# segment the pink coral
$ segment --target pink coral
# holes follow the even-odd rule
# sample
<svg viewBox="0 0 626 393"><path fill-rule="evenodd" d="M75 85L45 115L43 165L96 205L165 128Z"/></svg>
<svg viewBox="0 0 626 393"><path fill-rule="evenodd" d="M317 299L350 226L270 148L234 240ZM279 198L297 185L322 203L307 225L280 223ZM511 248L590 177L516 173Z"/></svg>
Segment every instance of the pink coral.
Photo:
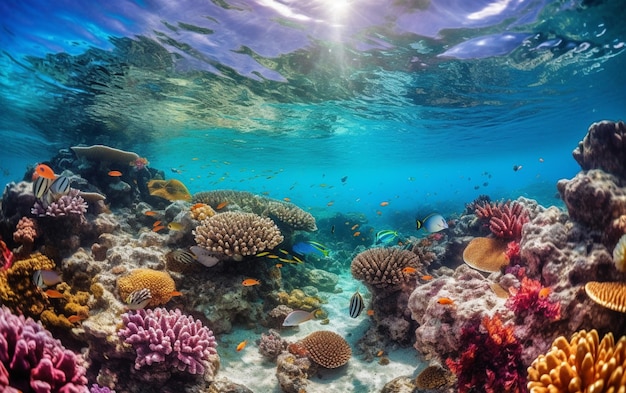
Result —
<svg viewBox="0 0 626 393"><path fill-rule="evenodd" d="M64 348L58 340L54 339L50 333L30 318L26 319L22 316L13 315L8 308L3 306L0 310L0 386L11 387L24 391L33 391L37 393L88 393L87 382L82 357Z"/></svg>
<svg viewBox="0 0 626 393"><path fill-rule="evenodd" d="M480 218L489 219L489 227L491 231L497 238L521 240L522 229L523 225L529 221L529 216L527 210L521 203L508 201L504 203L488 203L476 206L476 215Z"/></svg>
<svg viewBox="0 0 626 393"><path fill-rule="evenodd" d="M19 221L13 234L13 240L18 243L23 244L32 244L35 240L38 235L38 229L36 221L30 218L26 217L22 217Z"/></svg>
<svg viewBox="0 0 626 393"><path fill-rule="evenodd" d="M489 393L516 393L526 392L525 367L521 361L522 346L514 335L512 325L505 326L497 314L494 318L484 317L481 322L477 317L466 323L462 329L460 340L462 351L458 359L447 358L446 364L456 375L458 379L458 393L473 392L475 387L480 387L482 391Z"/></svg>
<svg viewBox="0 0 626 393"><path fill-rule="evenodd" d="M529 313L538 314L551 320L559 319L560 315L560 302L553 302L548 298L551 291L549 287L543 288L540 282L523 276L520 288L515 290L511 289L513 296L509 297L506 304L517 316L523 317Z"/></svg>

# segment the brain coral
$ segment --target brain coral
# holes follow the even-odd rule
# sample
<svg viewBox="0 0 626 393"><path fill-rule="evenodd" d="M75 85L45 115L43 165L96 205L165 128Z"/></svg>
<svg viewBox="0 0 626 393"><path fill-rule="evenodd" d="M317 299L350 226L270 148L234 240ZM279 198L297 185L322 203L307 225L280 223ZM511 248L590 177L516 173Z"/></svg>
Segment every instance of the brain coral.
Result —
<svg viewBox="0 0 626 393"><path fill-rule="evenodd" d="M195 239L198 245L210 251L226 255L238 260L243 256L253 255L264 250L274 248L283 241L283 236L274 222L270 219L253 213L233 212L224 212L204 220L194 231Z"/></svg>
<svg viewBox="0 0 626 393"><path fill-rule="evenodd" d="M353 260L351 264L351 272L354 277L378 289L390 289L397 288L402 284L414 279L415 275L402 270L407 267L419 268L420 264L420 260L417 255L409 251L396 248L372 248L364 251L358 254Z"/></svg>
<svg viewBox="0 0 626 393"><path fill-rule="evenodd" d="M150 290L152 298L148 306L157 306L167 303L171 298L176 290L174 281L167 272L141 268L132 270L129 274L118 279L117 284L120 296L123 301L134 291L146 288Z"/></svg>
<svg viewBox="0 0 626 393"><path fill-rule="evenodd" d="M304 346L309 353L309 357L316 363L326 368L337 368L347 363L350 358L352 353L349 345L344 338L334 332L326 331L317 331L310 334L301 341L302 346Z"/></svg>
<svg viewBox="0 0 626 393"><path fill-rule="evenodd" d="M553 343L550 351L544 355L539 355L528 369L528 388L531 393L550 392L558 393L573 392L592 392L597 393L622 391L626 383L626 375L624 371L626 367L626 336L621 337L616 345L612 333L606 334L600 343L598 333L595 329L588 332L584 330L574 333L569 343L564 336L558 337Z"/></svg>

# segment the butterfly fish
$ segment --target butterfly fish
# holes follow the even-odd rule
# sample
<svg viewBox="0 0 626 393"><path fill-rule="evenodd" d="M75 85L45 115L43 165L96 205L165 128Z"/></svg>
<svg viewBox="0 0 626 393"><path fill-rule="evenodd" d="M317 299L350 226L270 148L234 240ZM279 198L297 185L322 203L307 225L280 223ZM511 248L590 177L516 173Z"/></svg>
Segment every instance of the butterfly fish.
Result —
<svg viewBox="0 0 626 393"><path fill-rule="evenodd" d="M65 176L59 176L50 184L49 190L55 197L59 197L68 194L70 190L70 180Z"/></svg>
<svg viewBox="0 0 626 393"><path fill-rule="evenodd" d="M349 313L351 318L357 318L360 314L364 308L364 301L361 295L358 290L352 295L352 296L350 300Z"/></svg>
<svg viewBox="0 0 626 393"><path fill-rule="evenodd" d="M195 254L189 251L179 249L179 250L170 251L169 256L177 262L181 263L182 264L191 264L197 261Z"/></svg>
<svg viewBox="0 0 626 393"><path fill-rule="evenodd" d="M137 310L145 308L149 303L152 299L151 292L148 288L144 288L131 292L125 300L127 307L132 310Z"/></svg>
<svg viewBox="0 0 626 393"><path fill-rule="evenodd" d="M198 262L207 267L212 267L216 265L224 256L223 254L216 253L208 250L199 246L190 246L190 251L196 258Z"/></svg>
<svg viewBox="0 0 626 393"><path fill-rule="evenodd" d="M53 182L53 180L51 179L40 176L33 182L33 192L36 198L40 199L49 189Z"/></svg>

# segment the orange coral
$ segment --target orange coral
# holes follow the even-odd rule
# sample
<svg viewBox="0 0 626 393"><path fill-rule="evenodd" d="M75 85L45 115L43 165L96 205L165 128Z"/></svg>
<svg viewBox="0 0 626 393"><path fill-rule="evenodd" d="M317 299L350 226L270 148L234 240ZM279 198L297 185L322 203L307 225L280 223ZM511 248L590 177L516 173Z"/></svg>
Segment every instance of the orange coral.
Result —
<svg viewBox="0 0 626 393"><path fill-rule="evenodd" d="M132 270L128 275L118 278L117 285L121 299L124 300L134 291L146 288L150 290L152 298L148 306L156 306L164 304L168 302L174 294L176 289L175 284L171 276L167 272L141 268Z"/></svg>

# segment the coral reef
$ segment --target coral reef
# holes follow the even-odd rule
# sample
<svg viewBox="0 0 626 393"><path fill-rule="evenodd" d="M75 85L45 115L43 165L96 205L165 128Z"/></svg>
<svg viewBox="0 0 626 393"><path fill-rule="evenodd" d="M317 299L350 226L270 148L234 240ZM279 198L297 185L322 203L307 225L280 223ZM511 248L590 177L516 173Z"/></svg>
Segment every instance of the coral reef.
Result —
<svg viewBox="0 0 626 393"><path fill-rule="evenodd" d="M22 217L17 224L16 229L13 234L13 240L21 245L20 250L15 252L20 255L26 255L30 254L33 249L34 242L39 235L37 223L34 219L26 217Z"/></svg>
<svg viewBox="0 0 626 393"><path fill-rule="evenodd" d="M491 202L480 205L476 205L476 213L477 217L488 220L489 228L493 235L501 239L520 239L522 234L522 227L529 220L528 211L522 204L516 201L512 202L508 201L503 203L495 203Z"/></svg>
<svg viewBox="0 0 626 393"><path fill-rule="evenodd" d="M61 343L39 324L29 318L13 315L8 308L1 306L0 311L0 386L9 387L23 391L29 391L59 393L67 392L88 393L87 382L82 357L63 347Z"/></svg>
<svg viewBox="0 0 626 393"><path fill-rule="evenodd" d="M71 189L67 195L63 195L58 199L53 201L46 205L45 205L40 201L36 201L31 210L32 214L39 217L51 217L55 218L62 217L76 217L82 219L87 211L88 206L84 199L79 195L79 191L75 189Z"/></svg>
<svg viewBox="0 0 626 393"><path fill-rule="evenodd" d="M405 268L421 269L422 265L418 256L410 251L404 250L397 248L373 248L364 251L356 255L352 261L351 266L351 270L352 274L355 278L364 282L369 286L382 292L389 290L391 291L400 289L403 284L415 279L415 272L409 272Z"/></svg>
<svg viewBox="0 0 626 393"><path fill-rule="evenodd" d="M211 376L215 375L219 366L219 356L217 355L215 338L212 332L199 321L189 316L182 314L180 310L170 311L160 308L152 310L138 310L134 312L129 312L122 315L123 327L119 330L118 334L127 344L131 344L136 351L135 369L137 369L157 363L166 362L170 367L193 374L203 374L207 373Z"/></svg>
<svg viewBox="0 0 626 393"><path fill-rule="evenodd" d="M121 300L124 300L134 291L146 288L150 290L152 298L147 306L158 306L167 303L171 298L176 290L175 284L168 272L149 269L134 269L128 275L118 278L117 284Z"/></svg>
<svg viewBox="0 0 626 393"><path fill-rule="evenodd" d="M303 290L299 289L294 289L288 293L284 291L278 292L277 297L280 304L289 306L293 309L300 309L306 311L312 311L320 308L324 301L320 298L316 296L311 296L306 294Z"/></svg>
<svg viewBox="0 0 626 393"><path fill-rule="evenodd" d="M309 383L308 378L309 373L313 372L312 367L313 365L308 357L300 357L288 352L282 352L277 359L277 369L276 374L281 390L286 393L299 393L306 392L306 387Z"/></svg>
<svg viewBox="0 0 626 393"><path fill-rule="evenodd" d="M224 212L204 220L193 232L198 245L212 252L222 254L237 260L241 259L245 256L250 256L275 247L282 242L284 238L278 228L271 219L253 213L233 212Z"/></svg>
<svg viewBox="0 0 626 393"><path fill-rule="evenodd" d="M626 282L602 282L590 281L585 284L585 291L590 298L596 303L609 309L623 313L626 313Z"/></svg>
<svg viewBox="0 0 626 393"><path fill-rule="evenodd" d="M514 290L511 288L508 290L514 292L513 296L508 298L506 304L521 320L530 313L538 314L544 318L554 320L560 318L560 302L551 301L549 296L551 291L549 287L544 288L539 281L531 279L527 277L522 277L520 288Z"/></svg>
<svg viewBox="0 0 626 393"><path fill-rule="evenodd" d="M259 353L266 358L270 360L275 361L282 352L286 350L287 346L287 342L281 338L280 334L276 330L270 329L267 335L262 333L258 346Z"/></svg>
<svg viewBox="0 0 626 393"><path fill-rule="evenodd" d="M525 392L526 381L523 364L521 360L522 346L513 333L513 325L505 326L497 314L493 317L475 318L464 325L461 331L459 351L460 355L457 360L447 359L445 364L456 374L458 381L458 392L463 393L474 391L474 387L479 386L486 392L519 393Z"/></svg>
<svg viewBox="0 0 626 393"><path fill-rule="evenodd" d="M311 359L317 364L323 367L331 369L340 367L346 364L349 360L352 354L351 348L344 338L336 333L329 331L317 331L310 334L300 341L301 344L308 352Z"/></svg>
<svg viewBox="0 0 626 393"><path fill-rule="evenodd" d="M27 259L17 261L7 270L0 275L0 302L16 312L24 313L27 316L36 317L40 315L42 311L48 307L50 303L44 296L40 290L33 284L32 279L33 273L37 270L51 270L56 268L54 262L42 254L37 253L32 255Z"/></svg>
<svg viewBox="0 0 626 393"><path fill-rule="evenodd" d="M508 246L507 242L497 238L478 237L471 240L463 252L463 259L466 264L477 270L485 272L497 272L509 263L509 259L506 253Z"/></svg>
<svg viewBox="0 0 626 393"><path fill-rule="evenodd" d="M210 205L202 203L197 203L192 206L190 210L191 216L194 220L201 221L205 219L209 218L215 215L216 213L215 211Z"/></svg>
<svg viewBox="0 0 626 393"><path fill-rule="evenodd" d="M624 165L626 158L625 140L626 136L626 125L622 122L601 121L596 123L591 124L586 135L573 152L573 156L583 170L600 169L605 172L610 173L623 179L626 179L626 169Z"/></svg>
<svg viewBox="0 0 626 393"><path fill-rule="evenodd" d="M415 379L415 384L417 388L422 389L440 389L449 385L455 381L454 377L453 377L449 371L439 365L430 365L420 372Z"/></svg>
<svg viewBox="0 0 626 393"><path fill-rule="evenodd" d="M562 393L571 392L617 392L624 389L626 381L624 370L626 366L626 336L622 336L616 344L612 333L607 333L600 342L598 333L595 329L588 332L584 330L574 333L568 343L566 337L561 336L554 340L550 350L544 355L539 355L528 369L528 389L531 393L548 392Z"/></svg>

